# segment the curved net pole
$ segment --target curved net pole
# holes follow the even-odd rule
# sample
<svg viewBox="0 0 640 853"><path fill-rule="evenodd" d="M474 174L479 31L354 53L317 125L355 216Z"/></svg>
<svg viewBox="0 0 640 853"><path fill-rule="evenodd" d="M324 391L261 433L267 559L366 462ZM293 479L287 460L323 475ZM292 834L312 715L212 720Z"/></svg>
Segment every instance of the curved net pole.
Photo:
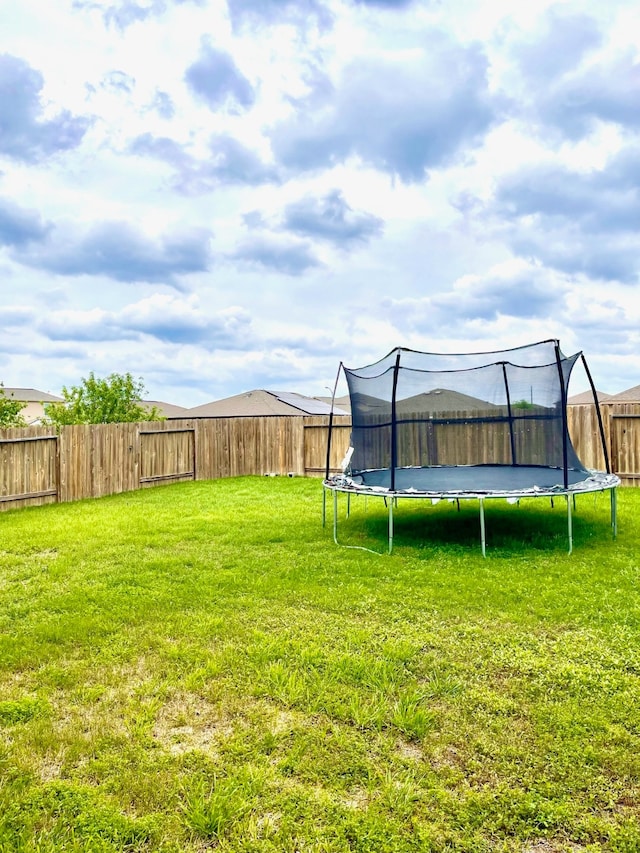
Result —
<svg viewBox="0 0 640 853"><path fill-rule="evenodd" d="M508 411L509 425L510 438L512 461L512 465L517 465L513 416L509 386L506 367L506 363L502 361L502 366Z"/></svg>
<svg viewBox="0 0 640 853"><path fill-rule="evenodd" d="M398 351L394 368L392 394L392 410L391 414L392 418L391 429L391 460L390 483L390 491L395 492L395 475L397 464L397 421L396 398L401 351Z"/></svg>
<svg viewBox="0 0 640 853"><path fill-rule="evenodd" d="M330 471L330 462L331 444L333 424L334 414L334 402L341 369L343 368L343 363L340 362L333 389L332 396L331 409L329 419L329 424L327 445L326 462L325 479L329 479Z"/></svg>
<svg viewBox="0 0 640 853"><path fill-rule="evenodd" d="M581 359L592 391L598 423L604 457L606 473L611 473L611 469L609 456L604 429L600 406L595 386L593 382L592 377L583 353L581 353Z"/></svg>
<svg viewBox="0 0 640 853"><path fill-rule="evenodd" d="M568 438L567 401L566 390L559 341L555 340L555 352L559 378L561 395L562 435L563 465L564 488L568 489Z"/></svg>

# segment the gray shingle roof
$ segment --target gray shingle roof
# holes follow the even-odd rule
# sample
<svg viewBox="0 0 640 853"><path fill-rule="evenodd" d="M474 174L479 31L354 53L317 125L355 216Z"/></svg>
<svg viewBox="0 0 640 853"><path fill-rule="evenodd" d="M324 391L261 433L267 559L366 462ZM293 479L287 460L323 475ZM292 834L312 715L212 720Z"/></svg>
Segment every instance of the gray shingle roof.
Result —
<svg viewBox="0 0 640 853"><path fill-rule="evenodd" d="M578 394L570 396L567 400L567 405L586 405L593 404L593 394L591 390L587 390ZM599 402L608 401L612 399L610 395L604 392L596 391Z"/></svg>
<svg viewBox="0 0 640 853"><path fill-rule="evenodd" d="M617 394L613 395L608 398L607 402L640 402L640 385L636 385Z"/></svg>
<svg viewBox="0 0 640 853"><path fill-rule="evenodd" d="M32 388L18 388L5 386L3 389L6 396L22 402L61 402L63 398Z"/></svg>
<svg viewBox="0 0 640 853"><path fill-rule="evenodd" d="M189 417L189 409L185 407L180 406L162 401L150 400L144 400L140 403L149 408L155 406L163 417L170 418L185 418Z"/></svg>
<svg viewBox="0 0 640 853"><path fill-rule="evenodd" d="M274 392L261 389L257 389L219 400L210 402L188 410L187 417L238 417L282 415L286 416L317 415L328 415L332 407L315 398L311 398L292 392ZM347 414L349 413L334 409L335 414Z"/></svg>

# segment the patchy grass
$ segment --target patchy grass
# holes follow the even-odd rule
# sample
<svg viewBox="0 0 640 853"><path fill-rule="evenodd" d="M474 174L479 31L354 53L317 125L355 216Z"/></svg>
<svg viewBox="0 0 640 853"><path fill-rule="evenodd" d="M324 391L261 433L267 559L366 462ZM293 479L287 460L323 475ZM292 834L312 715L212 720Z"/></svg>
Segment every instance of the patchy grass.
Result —
<svg viewBox="0 0 640 853"><path fill-rule="evenodd" d="M616 851L639 851L640 685L638 573L640 490L620 490L618 541L611 542L607 496L579 498L574 522L575 551L567 556L565 504L487 504L488 559L480 555L477 507L402 501L396 513L395 551L391 557L338 548L320 523L321 487L315 480L246 478L182 484L103 499L0 514L0 852L49 853L56 851L251 851L257 853L388 853ZM360 500L340 526L341 540L385 550L387 516L382 502Z"/></svg>

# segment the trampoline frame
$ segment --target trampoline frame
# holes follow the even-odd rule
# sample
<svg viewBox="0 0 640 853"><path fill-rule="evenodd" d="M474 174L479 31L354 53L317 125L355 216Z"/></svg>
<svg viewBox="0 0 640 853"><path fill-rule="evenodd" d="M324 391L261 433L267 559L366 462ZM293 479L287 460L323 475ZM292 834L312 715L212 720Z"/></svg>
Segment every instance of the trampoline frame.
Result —
<svg viewBox="0 0 640 853"><path fill-rule="evenodd" d="M565 497L567 510L568 555L573 553L573 510L575 510L575 499L578 494L595 494L606 491L610 491L610 522L613 540L617 538L617 490L621 480L614 474L605 474L593 471L592 484L587 479L566 488L558 486L550 489L493 492L481 491L399 492L380 488L362 487L343 475L323 480L322 526L326 527L327 514L326 505L327 491L333 492L333 538L336 545L357 550L362 550L382 556L383 553L363 546L345 545L338 540L338 492L345 493L347 497L347 519L350 513L350 500L352 495L357 495L383 498L388 509L388 554L392 554L394 539L394 505L397 506L399 499L422 500L429 500L433 503L441 500L454 501L459 504L459 500L479 500L480 539L483 558L486 557L486 536L485 501L503 499L513 503L525 498L550 498L552 503L554 498Z"/></svg>

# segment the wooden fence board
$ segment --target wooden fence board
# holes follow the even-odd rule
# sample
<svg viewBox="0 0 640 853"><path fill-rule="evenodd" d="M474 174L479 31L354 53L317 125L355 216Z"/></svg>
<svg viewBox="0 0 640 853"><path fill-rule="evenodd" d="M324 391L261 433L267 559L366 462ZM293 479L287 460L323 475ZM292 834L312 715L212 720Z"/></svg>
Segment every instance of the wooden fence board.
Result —
<svg viewBox="0 0 640 853"><path fill-rule="evenodd" d="M91 451L88 428L84 424L64 427L59 434L60 452L61 486L60 501L69 501L92 497Z"/></svg>
<svg viewBox="0 0 640 853"><path fill-rule="evenodd" d="M623 484L636 487L640 487L640 413L624 413L620 412L612 414L610 427L611 439L611 451L616 467L616 471L619 475Z"/></svg>
<svg viewBox="0 0 640 853"><path fill-rule="evenodd" d="M148 428L144 424L138 432L139 450L139 482L144 487L169 483L181 480L196 478L195 437L195 426L164 428L156 424L150 424Z"/></svg>
<svg viewBox="0 0 640 853"><path fill-rule="evenodd" d="M600 431L595 407L591 405L573 405L567 407L569 433L575 450L583 463L586 467L598 470L605 470L605 462ZM601 411L608 447L610 447L609 412L601 405Z"/></svg>
<svg viewBox="0 0 640 853"><path fill-rule="evenodd" d="M57 501L59 494L58 440L56 436L51 434L51 430L45 427L25 428L0 430L0 510L36 506Z"/></svg>
<svg viewBox="0 0 640 853"><path fill-rule="evenodd" d="M305 416L303 420L303 446L299 452L302 458L301 463L302 472L307 476L324 476L326 472L326 459L328 435L328 418L324 416ZM340 471L340 464L350 444L351 428L351 418L347 416L334 416L332 434L332 441L330 451L330 470L335 473Z"/></svg>

